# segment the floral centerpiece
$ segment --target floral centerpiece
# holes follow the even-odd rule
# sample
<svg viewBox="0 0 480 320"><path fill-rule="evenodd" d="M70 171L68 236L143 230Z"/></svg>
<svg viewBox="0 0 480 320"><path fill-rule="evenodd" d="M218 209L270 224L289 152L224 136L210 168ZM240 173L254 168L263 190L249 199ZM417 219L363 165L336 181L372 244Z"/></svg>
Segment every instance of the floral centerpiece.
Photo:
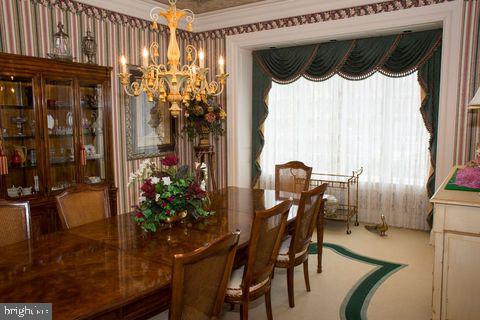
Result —
<svg viewBox="0 0 480 320"><path fill-rule="evenodd" d="M209 145L209 139L208 139L210 132L216 138L224 134L223 123L227 115L223 107L218 103L214 97L207 95L199 96L193 102L185 103L185 123L183 131L187 133L188 138L192 140L199 136L199 146L205 146Z"/></svg>
<svg viewBox="0 0 480 320"><path fill-rule="evenodd" d="M459 169L456 176L455 184L459 186L475 189L480 189L480 143L477 143L475 151L475 159L466 164L465 168Z"/></svg>
<svg viewBox="0 0 480 320"><path fill-rule="evenodd" d="M175 155L171 154L164 157L161 161L162 166L160 167L149 160L144 161L140 166L138 170L130 175L130 185L138 181L140 185L141 194L139 199L139 203L135 208L133 215L133 220L142 227L141 228L147 232L155 232L160 225L164 223L170 223L183 218L190 214L195 219L212 215L214 213L204 209L204 204L208 199L206 191L201 187L202 183L197 177L202 176L198 174L192 175L189 171L189 167L185 165L178 167L179 160Z"/></svg>

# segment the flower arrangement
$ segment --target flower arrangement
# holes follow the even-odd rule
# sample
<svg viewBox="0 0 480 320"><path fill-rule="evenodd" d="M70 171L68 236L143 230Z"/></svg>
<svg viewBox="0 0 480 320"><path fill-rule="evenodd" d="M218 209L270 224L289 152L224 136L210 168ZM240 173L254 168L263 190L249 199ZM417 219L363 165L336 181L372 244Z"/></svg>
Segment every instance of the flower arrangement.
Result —
<svg viewBox="0 0 480 320"><path fill-rule="evenodd" d="M456 176L455 181L455 185L475 189L480 189L480 143L477 143L475 150L475 159L468 162L464 168L458 170Z"/></svg>
<svg viewBox="0 0 480 320"><path fill-rule="evenodd" d="M171 154L164 157L161 161L162 166L161 168L149 160L144 161L140 166L138 170L130 175L130 181L129 186L139 180L141 193L138 204L135 208L133 215L133 219L145 232L155 232L160 225L165 222L170 223L180 218L184 218L188 214L196 219L214 214L204 209L204 204L208 199L206 191L201 186L203 181L198 181L199 174L193 175L189 174L189 167L185 165L178 167L179 160L175 155Z"/></svg>
<svg viewBox="0 0 480 320"><path fill-rule="evenodd" d="M185 104L185 123L183 131L187 133L188 138L192 140L198 136L205 138L205 136L211 133L216 138L224 134L223 122L227 115L223 107L217 103L213 96L206 95L199 96L192 102Z"/></svg>

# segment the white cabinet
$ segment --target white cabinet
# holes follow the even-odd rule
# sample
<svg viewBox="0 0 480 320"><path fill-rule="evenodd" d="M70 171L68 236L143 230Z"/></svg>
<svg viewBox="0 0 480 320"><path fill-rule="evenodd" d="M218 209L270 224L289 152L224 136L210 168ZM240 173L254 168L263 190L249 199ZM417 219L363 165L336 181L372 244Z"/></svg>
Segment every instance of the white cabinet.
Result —
<svg viewBox="0 0 480 320"><path fill-rule="evenodd" d="M434 204L434 216L433 237L435 248L433 279L432 319L453 320L475 320L480 319L480 194L476 192L444 190L445 186L457 168L456 166L431 200Z"/></svg>

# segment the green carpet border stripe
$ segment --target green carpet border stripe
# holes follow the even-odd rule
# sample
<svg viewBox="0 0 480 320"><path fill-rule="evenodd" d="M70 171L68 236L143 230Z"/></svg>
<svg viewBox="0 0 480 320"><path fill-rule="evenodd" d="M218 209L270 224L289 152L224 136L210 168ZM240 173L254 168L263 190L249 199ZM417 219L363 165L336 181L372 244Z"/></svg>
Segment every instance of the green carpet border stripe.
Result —
<svg viewBox="0 0 480 320"><path fill-rule="evenodd" d="M368 306L373 295L379 286L389 277L394 273L407 266L406 264L395 263L368 257L355 253L344 247L333 243L323 243L323 247L330 249L347 258L368 264L373 265L377 267L365 275L353 286L344 299L340 308L340 318L343 320L367 320L367 312ZM317 250L317 243L312 243L309 248L309 254L316 254Z"/></svg>

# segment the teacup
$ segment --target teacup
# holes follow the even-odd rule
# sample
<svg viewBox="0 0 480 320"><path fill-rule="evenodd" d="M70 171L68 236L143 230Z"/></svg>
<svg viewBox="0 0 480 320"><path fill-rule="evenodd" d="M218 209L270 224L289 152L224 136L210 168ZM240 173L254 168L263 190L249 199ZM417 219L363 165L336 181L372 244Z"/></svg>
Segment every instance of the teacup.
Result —
<svg viewBox="0 0 480 320"><path fill-rule="evenodd" d="M11 186L13 187L7 189L7 193L9 197L18 197L19 195L20 190L19 186L18 188L14 186Z"/></svg>
<svg viewBox="0 0 480 320"><path fill-rule="evenodd" d="M22 195L31 195L32 193L32 187L23 187L21 191Z"/></svg>

